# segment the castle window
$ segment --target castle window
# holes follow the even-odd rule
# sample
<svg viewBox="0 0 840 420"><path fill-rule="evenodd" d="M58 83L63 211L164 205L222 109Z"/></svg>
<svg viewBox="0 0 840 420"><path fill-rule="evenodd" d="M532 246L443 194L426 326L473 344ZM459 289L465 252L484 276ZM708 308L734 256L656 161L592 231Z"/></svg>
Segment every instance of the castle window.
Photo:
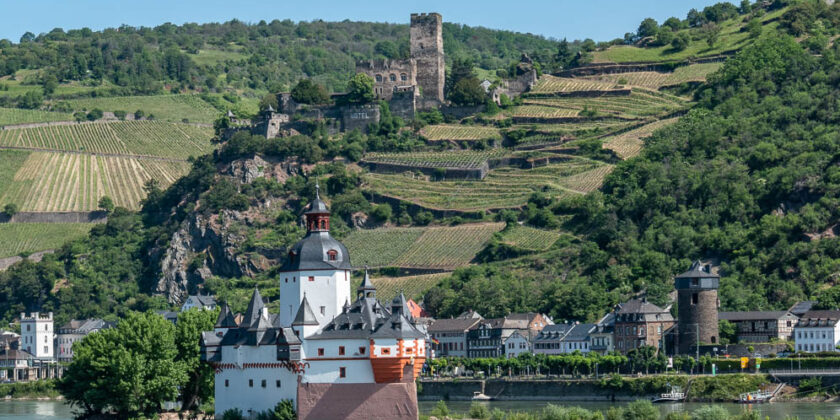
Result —
<svg viewBox="0 0 840 420"><path fill-rule="evenodd" d="M692 304L698 304L698 295L697 293L693 293L692 296Z"/></svg>
<svg viewBox="0 0 840 420"><path fill-rule="evenodd" d="M335 250L329 250L327 253L329 262L330 261L336 261L337 259L337 251Z"/></svg>
<svg viewBox="0 0 840 420"><path fill-rule="evenodd" d="M389 77L390 81L392 82L396 81L397 78L395 74L390 74Z"/></svg>
<svg viewBox="0 0 840 420"><path fill-rule="evenodd" d="M401 73L400 77L402 81L407 81L408 79L407 74L403 73Z"/></svg>
<svg viewBox="0 0 840 420"><path fill-rule="evenodd" d="M346 368L344 367L340 367L339 372L340 379L341 378L345 378L346 376Z"/></svg>
<svg viewBox="0 0 840 420"><path fill-rule="evenodd" d="M225 381L225 387L228 387L229 385L229 381L227 378Z"/></svg>
<svg viewBox="0 0 840 420"><path fill-rule="evenodd" d="M276 388L280 388L281 386L281 382L280 380L276 380Z"/></svg>
<svg viewBox="0 0 840 420"><path fill-rule="evenodd" d="M321 315L325 315L325 306L320 306L320 311Z"/></svg>
<svg viewBox="0 0 840 420"><path fill-rule="evenodd" d="M375 79L377 83L381 83L383 79L381 75L377 74L376 76L375 74Z"/></svg>
<svg viewBox="0 0 840 420"><path fill-rule="evenodd" d="M249 387L253 387L253 379L249 379Z"/></svg>
<svg viewBox="0 0 840 420"><path fill-rule="evenodd" d="M390 349L388 348L383 348L381 352L384 355L390 355Z"/></svg>
<svg viewBox="0 0 840 420"><path fill-rule="evenodd" d="M262 380L261 381L261 386L262 388L266 388L266 380L264 379Z"/></svg>
<svg viewBox="0 0 840 420"><path fill-rule="evenodd" d="M363 347L359 347L359 354L364 355L366 350L365 347L361 346Z"/></svg>
<svg viewBox="0 0 840 420"><path fill-rule="evenodd" d="M318 351L317 352L318 356L324 356L324 348L318 348Z"/></svg>
<svg viewBox="0 0 840 420"><path fill-rule="evenodd" d="M338 353L340 355L345 355L345 347L343 346L339 346Z"/></svg>
<svg viewBox="0 0 840 420"><path fill-rule="evenodd" d="M310 282L314 282L315 279L314 276L309 276L308 279Z"/></svg>

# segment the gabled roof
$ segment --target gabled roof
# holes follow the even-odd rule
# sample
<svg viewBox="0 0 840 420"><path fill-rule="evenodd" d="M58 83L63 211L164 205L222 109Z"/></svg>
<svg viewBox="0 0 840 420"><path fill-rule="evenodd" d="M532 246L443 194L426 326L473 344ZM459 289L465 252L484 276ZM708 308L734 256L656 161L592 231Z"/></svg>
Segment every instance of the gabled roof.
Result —
<svg viewBox="0 0 840 420"><path fill-rule="evenodd" d="M563 324L559 324L549 325L543 328L539 334L535 337L535 341L560 340L564 337L571 331L575 324L569 324L565 323Z"/></svg>
<svg viewBox="0 0 840 420"><path fill-rule="evenodd" d="M473 310L467 310L459 315L459 316L455 318L462 319L481 319L483 318L480 314Z"/></svg>
<svg viewBox="0 0 840 420"><path fill-rule="evenodd" d="M428 327L428 333L456 332L464 332L470 329L480 322L481 318L455 318L451 319L440 319L434 320L432 324Z"/></svg>
<svg viewBox="0 0 840 420"><path fill-rule="evenodd" d="M619 311L618 309L617 314L651 314L667 312L667 311L649 302L645 299L632 299L621 305Z"/></svg>
<svg viewBox="0 0 840 420"><path fill-rule="evenodd" d="M584 341L588 339L590 334L596 329L596 324L574 324L571 329L560 341Z"/></svg>
<svg viewBox="0 0 840 420"><path fill-rule="evenodd" d="M195 298L198 303L203 306L216 306L216 301L214 297L209 295L204 295L198 294L200 295L192 295L188 297L191 298Z"/></svg>
<svg viewBox="0 0 840 420"><path fill-rule="evenodd" d="M297 313L293 321L292 325L305 325L313 325L317 326L319 323L313 311L312 310L307 298L304 296Z"/></svg>
<svg viewBox="0 0 840 420"><path fill-rule="evenodd" d="M698 260L693 263L688 271L678 275L674 278L719 278L719 276L712 273L710 265L704 265Z"/></svg>
<svg viewBox="0 0 840 420"><path fill-rule="evenodd" d="M719 312L717 317L721 320L734 321L753 321L772 320L776 320L786 317L784 316L796 317L788 311L746 311L744 312Z"/></svg>
<svg viewBox="0 0 840 420"><path fill-rule="evenodd" d="M410 299L406 302L409 311L412 317L416 319L416 318L427 317L428 315L424 309L412 299Z"/></svg>
<svg viewBox="0 0 840 420"><path fill-rule="evenodd" d="M840 322L840 311L834 310L812 310L803 315L798 322L797 327L824 327L836 325L839 320Z"/></svg>
<svg viewBox="0 0 840 420"><path fill-rule="evenodd" d="M792 306L788 311L797 316L801 316L811 310L813 306L818 302L815 301L801 301L803 302L798 302Z"/></svg>

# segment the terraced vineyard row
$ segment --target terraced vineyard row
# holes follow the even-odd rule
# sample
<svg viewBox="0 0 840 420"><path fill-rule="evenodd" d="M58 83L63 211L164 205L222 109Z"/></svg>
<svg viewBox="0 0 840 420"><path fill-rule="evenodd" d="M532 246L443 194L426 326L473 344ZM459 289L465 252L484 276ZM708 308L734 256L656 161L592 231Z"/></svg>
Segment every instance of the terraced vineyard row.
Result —
<svg viewBox="0 0 840 420"><path fill-rule="evenodd" d="M73 120L73 116L68 113L51 112L36 110L27 110L15 108L0 108L0 126L19 124L43 122L68 121Z"/></svg>
<svg viewBox="0 0 840 420"><path fill-rule="evenodd" d="M626 118L636 118L659 115L679 110L686 106L686 102L674 96L662 94L654 94L635 90L630 96L586 98L558 98L540 99L534 98L524 100L525 104L546 107L555 107L562 110L580 111L586 108L602 115L606 114Z"/></svg>
<svg viewBox="0 0 840 420"><path fill-rule="evenodd" d="M606 170L602 166L610 167L591 160L573 158L571 161L526 170L506 167L492 170L484 180L431 181L426 177L419 177L413 174L369 174L365 176L366 188L382 194L395 197L430 208L460 210L471 210L505 208L511 208L523 205L534 192L541 191L557 196L571 192L585 191L592 188L584 183L586 177L597 175L597 170ZM581 173L585 174L584 179L570 178Z"/></svg>
<svg viewBox="0 0 840 420"><path fill-rule="evenodd" d="M529 92L536 94L559 93L563 93L583 91L608 91L616 89L616 83L574 78L565 78L548 75L543 75Z"/></svg>
<svg viewBox="0 0 840 420"><path fill-rule="evenodd" d="M603 184L604 178L615 168L611 165L603 165L593 169L558 180L559 184L571 190L581 193L588 193L599 189Z"/></svg>
<svg viewBox="0 0 840 420"><path fill-rule="evenodd" d="M126 97L103 97L76 99L67 101L73 110L83 110L100 109L104 111L124 111L132 113L139 109L144 111L146 115L152 114L158 120L174 122L180 122L185 119L194 122L211 124L220 113L209 104L196 95L185 95L132 96Z"/></svg>
<svg viewBox="0 0 840 420"><path fill-rule="evenodd" d="M159 181L162 186L167 186L189 170L188 163L131 158L43 152L31 152L28 156L9 184L0 188L3 193L0 197L0 202L17 204L22 211L88 211L97 209L98 200L104 195L110 196L118 206L137 208L144 195L143 186L146 181L153 178Z"/></svg>
<svg viewBox="0 0 840 420"><path fill-rule="evenodd" d="M481 223L447 227L383 228L368 230L355 230L343 241L353 257L354 266L368 265L374 267L392 266L418 268L452 268L468 264L490 239L494 233L500 231L505 225L501 223Z"/></svg>
<svg viewBox="0 0 840 420"><path fill-rule="evenodd" d="M0 225L0 247L0 258L58 248L68 241L86 236L94 224L82 223L5 223Z"/></svg>
<svg viewBox="0 0 840 420"><path fill-rule="evenodd" d="M580 110L572 108L566 108L566 109L553 106L540 106L541 102L533 101L535 102L530 102L526 105L516 107L513 112L513 117L544 118L573 118L578 117ZM549 104L553 104L554 99L545 100Z"/></svg>
<svg viewBox="0 0 840 420"><path fill-rule="evenodd" d="M658 89L667 86L673 86L688 82L701 82L705 81L708 75L718 70L722 65L722 63L703 63L679 67L672 73L648 71L649 72L634 72L587 76L587 80L618 84L620 83L629 85L654 89Z"/></svg>
<svg viewBox="0 0 840 420"><path fill-rule="evenodd" d="M435 125L424 127L419 133L430 141L465 141L491 139L500 139L501 137L498 129L492 127L473 125Z"/></svg>
<svg viewBox="0 0 840 420"><path fill-rule="evenodd" d="M504 231L502 235L502 242L522 249L540 251L548 249L560 238L561 234L555 231L548 231L525 226L518 225Z"/></svg>
<svg viewBox="0 0 840 420"><path fill-rule="evenodd" d="M615 151L618 156L624 159L633 157L639 154L643 146L643 139L650 136L656 130L676 122L678 118L661 120L621 134L616 136L611 137L605 140L603 147Z"/></svg>
<svg viewBox="0 0 840 420"><path fill-rule="evenodd" d="M407 299L413 299L416 301L420 301L425 293L443 279L451 274L447 272L414 276L392 277L372 277L373 285L377 288L377 297L383 302L389 302L400 293L404 293ZM352 290L355 290L361 282L361 278L353 280Z"/></svg>
<svg viewBox="0 0 840 420"><path fill-rule="evenodd" d="M373 153L366 155L363 160L368 162L394 164L433 168L464 168L468 169L481 167L489 159L501 157L509 153L506 149L495 148L483 151L460 150L456 151L399 153Z"/></svg>
<svg viewBox="0 0 840 420"><path fill-rule="evenodd" d="M212 137L212 129L186 124L180 124L155 121L126 121L122 122L79 124L0 130L0 146L7 146L113 154L132 154L184 159L190 156L196 156L212 152L214 145L209 141Z"/></svg>

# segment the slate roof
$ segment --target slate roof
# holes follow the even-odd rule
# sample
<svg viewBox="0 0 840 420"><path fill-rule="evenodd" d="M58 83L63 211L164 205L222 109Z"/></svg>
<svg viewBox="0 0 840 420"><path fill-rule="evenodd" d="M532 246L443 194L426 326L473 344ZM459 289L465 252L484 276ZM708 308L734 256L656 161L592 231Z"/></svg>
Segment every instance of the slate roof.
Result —
<svg viewBox="0 0 840 420"><path fill-rule="evenodd" d="M240 326L247 328L251 326L259 320L265 307L264 302L257 288L255 288Z"/></svg>
<svg viewBox="0 0 840 420"><path fill-rule="evenodd" d="M468 330L480 322L481 318L455 318L451 319L438 319L433 322L428 329L428 333L457 332L463 332Z"/></svg>
<svg viewBox="0 0 840 420"><path fill-rule="evenodd" d="M704 265L699 261L695 261L692 265L688 271L678 275L674 278L719 278L719 276L712 273L709 265Z"/></svg>
<svg viewBox="0 0 840 420"><path fill-rule="evenodd" d="M574 324L571 329L560 341L586 341L591 333L596 329L596 324Z"/></svg>
<svg viewBox="0 0 840 420"><path fill-rule="evenodd" d="M292 324L293 326L302 325L319 325L318 321L312 310L307 298L304 296L298 311L294 319Z"/></svg>
<svg viewBox="0 0 840 420"><path fill-rule="evenodd" d="M719 312L717 317L721 320L734 321L751 321L774 320L780 319L790 314L788 311L747 311L743 312Z"/></svg>
<svg viewBox="0 0 840 420"><path fill-rule="evenodd" d="M22 350L12 349L5 349L7 350L0 349L0 359L7 360L28 360L36 358L32 354Z"/></svg>
<svg viewBox="0 0 840 420"><path fill-rule="evenodd" d="M229 306L225 303L221 305L221 310L216 322L215 328L237 328L238 326L235 320L235 316L230 310Z"/></svg>
<svg viewBox="0 0 840 420"><path fill-rule="evenodd" d="M572 329L576 325L574 324L563 323L565 324L559 324L549 325L543 328L539 334L535 337L535 341L540 341L559 340L566 336Z"/></svg>
<svg viewBox="0 0 840 420"><path fill-rule="evenodd" d="M113 327L115 324L96 318L80 320L72 320L60 327L58 331L59 334L89 334L90 332Z"/></svg>
<svg viewBox="0 0 840 420"><path fill-rule="evenodd" d="M407 315L405 307L405 299L402 294L393 300L390 311L382 305L377 299L366 297L360 294L356 301L351 306L345 306L344 311L338 315L320 331L306 339L358 339L381 338L400 338L405 339L424 338L425 334L417 328Z"/></svg>
<svg viewBox="0 0 840 420"><path fill-rule="evenodd" d="M342 243L335 239L327 231L309 231L306 236L294 245L292 247L289 252L289 256L279 271L290 271L313 270L324 269L328 270L337 269L346 269L348 270L352 268L348 250ZM329 250L335 250L337 254L335 261L329 261L327 253Z"/></svg>
<svg viewBox="0 0 840 420"><path fill-rule="evenodd" d="M207 307L208 306L215 307L217 303L216 302L215 298L212 296L206 295L202 295L198 294L200 295L192 295L188 297L193 297L198 301L200 305Z"/></svg>
<svg viewBox="0 0 840 420"><path fill-rule="evenodd" d="M832 310L813 310L806 313L802 316L797 324L797 327L826 327L836 325L839 320L840 322L840 311Z"/></svg>
<svg viewBox="0 0 840 420"><path fill-rule="evenodd" d="M797 316L801 316L811 310L813 306L818 302L815 301L801 301L803 302L798 302L792 306L788 311Z"/></svg>
<svg viewBox="0 0 840 420"><path fill-rule="evenodd" d="M309 209L303 214L320 214L329 213L329 210L326 204L320 197L320 187L316 182L316 196L314 200L309 204Z"/></svg>
<svg viewBox="0 0 840 420"><path fill-rule="evenodd" d="M675 321L670 312L651 303L644 299L633 299L623 304L616 312L618 322L652 322Z"/></svg>

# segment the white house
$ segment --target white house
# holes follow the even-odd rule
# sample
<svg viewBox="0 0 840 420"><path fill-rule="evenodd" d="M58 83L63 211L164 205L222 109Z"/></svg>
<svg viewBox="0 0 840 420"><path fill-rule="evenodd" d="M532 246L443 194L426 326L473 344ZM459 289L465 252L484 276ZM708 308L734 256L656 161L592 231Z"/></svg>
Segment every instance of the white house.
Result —
<svg viewBox="0 0 840 420"><path fill-rule="evenodd" d="M517 331L512 334L503 340L504 353L506 358L515 358L524 353L531 353L531 346L528 339Z"/></svg>
<svg viewBox="0 0 840 420"><path fill-rule="evenodd" d="M590 334L596 330L596 324L575 324L572 328L560 341L560 349L562 353L572 353L577 352L586 353L590 352L591 340Z"/></svg>
<svg viewBox="0 0 840 420"><path fill-rule="evenodd" d="M53 313L51 312L45 315L38 312L34 312L29 316L22 312L20 318L21 332L20 349L25 351L40 360L53 360L55 356L54 347L55 332L53 326Z"/></svg>
<svg viewBox="0 0 840 420"><path fill-rule="evenodd" d="M183 312L193 308L197 307L201 308L205 310L212 310L216 308L217 304L215 298L212 296L202 295L189 295L182 305L180 311Z"/></svg>
<svg viewBox="0 0 840 420"><path fill-rule="evenodd" d="M543 328L539 334L534 338L533 351L536 354L545 354L552 355L563 354L562 347L562 340L571 330L574 324L563 323L565 324L559 324L549 325Z"/></svg>
<svg viewBox="0 0 840 420"><path fill-rule="evenodd" d="M424 333L415 327L404 296L400 295L387 307L377 301L375 288L367 272L352 301L350 290L350 257L346 247L329 235L329 211L316 190L316 197L305 214L308 233L290 250L288 259L278 272L280 287L280 314L270 314L256 289L241 321L237 323L229 308L223 306L214 330L202 333L202 359L212 365L215 371L215 412L221 414L230 409L241 409L247 416L270 409L283 399L295 402L299 419L350 418L371 418L416 419L418 415L414 378L418 375L426 357Z"/></svg>
<svg viewBox="0 0 840 420"><path fill-rule="evenodd" d="M795 350L798 352L808 352L835 351L836 347L840 344L840 311L813 310L806 313L800 318L794 329Z"/></svg>
<svg viewBox="0 0 840 420"><path fill-rule="evenodd" d="M101 319L89 319L85 320L72 320L58 329L58 333L56 337L56 357L58 361L71 361L73 358L73 345L89 334L104 329L110 328L115 324L106 322Z"/></svg>

